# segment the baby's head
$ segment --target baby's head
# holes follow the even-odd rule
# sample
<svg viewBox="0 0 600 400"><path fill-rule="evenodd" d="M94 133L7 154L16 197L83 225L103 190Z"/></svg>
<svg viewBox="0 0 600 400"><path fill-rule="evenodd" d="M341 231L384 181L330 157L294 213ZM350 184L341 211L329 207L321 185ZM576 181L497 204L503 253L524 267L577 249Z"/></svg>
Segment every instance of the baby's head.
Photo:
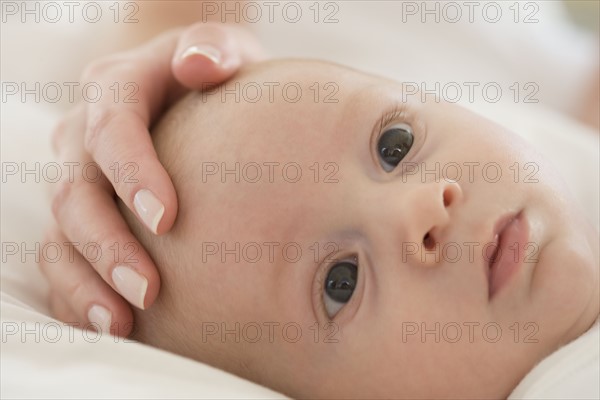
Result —
<svg viewBox="0 0 600 400"><path fill-rule="evenodd" d="M405 101L400 84L335 65L311 61L274 61L248 67L223 86L186 97L171 109L153 130L155 147L178 192L179 214L171 232L158 238L147 233L122 206L131 228L152 256L161 273L162 285L157 302L149 310L136 312L136 339L217 366L295 397L376 398L504 398L540 359L582 334L598 316L598 232L585 222L560 180L530 146L514 134L453 104Z"/></svg>

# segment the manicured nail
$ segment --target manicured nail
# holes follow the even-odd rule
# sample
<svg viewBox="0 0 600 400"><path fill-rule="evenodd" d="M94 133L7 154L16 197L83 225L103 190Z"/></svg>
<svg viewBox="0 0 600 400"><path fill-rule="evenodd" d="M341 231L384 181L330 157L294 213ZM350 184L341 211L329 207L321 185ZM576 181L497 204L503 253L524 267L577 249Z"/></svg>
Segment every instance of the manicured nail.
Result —
<svg viewBox="0 0 600 400"><path fill-rule="evenodd" d="M109 334L111 325L112 313L102 306L97 305L93 305L88 312L88 319L90 323L97 325L103 334Z"/></svg>
<svg viewBox="0 0 600 400"><path fill-rule="evenodd" d="M147 279L139 274L128 266L118 265L114 269L112 273L112 279L119 293L133 305L143 310L144 308L144 301L148 284Z"/></svg>
<svg viewBox="0 0 600 400"><path fill-rule="evenodd" d="M204 56L216 64L220 64L222 61L222 56L220 51L214 47L209 45L203 45L197 45L188 47L181 55L181 59L185 59L197 55Z"/></svg>
<svg viewBox="0 0 600 400"><path fill-rule="evenodd" d="M154 233L157 234L157 228L164 213L164 206L150 190L144 189L140 189L136 194L134 198L134 206L139 216L147 227Z"/></svg>

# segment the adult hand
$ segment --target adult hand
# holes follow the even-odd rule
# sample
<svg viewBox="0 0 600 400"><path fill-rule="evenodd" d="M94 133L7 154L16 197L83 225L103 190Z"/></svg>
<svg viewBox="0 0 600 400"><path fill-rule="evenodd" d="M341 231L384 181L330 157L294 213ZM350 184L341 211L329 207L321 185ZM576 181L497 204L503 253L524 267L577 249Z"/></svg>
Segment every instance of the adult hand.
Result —
<svg viewBox="0 0 600 400"><path fill-rule="evenodd" d="M177 198L172 182L157 157L148 129L166 107L191 89L202 89L206 83L222 83L244 65L264 58L263 51L253 36L243 28L221 24L204 23L165 33L138 48L101 59L88 66L83 74L81 84L91 82L101 87L104 95L98 102L80 104L60 121L53 134L53 147L63 165L70 165L90 171L89 165L97 165L103 174L97 179L84 179L86 174L74 174L62 182L53 197L52 209L56 224L48 230L45 241L61 246L70 259L52 263L41 258L40 266L50 284L52 312L61 320L80 324L97 323L101 331L127 337L133 329L132 311L128 302L143 310L153 303L159 291L160 277L151 259L130 231L118 209L114 198L115 192L149 230L162 235L172 227L177 213Z"/></svg>

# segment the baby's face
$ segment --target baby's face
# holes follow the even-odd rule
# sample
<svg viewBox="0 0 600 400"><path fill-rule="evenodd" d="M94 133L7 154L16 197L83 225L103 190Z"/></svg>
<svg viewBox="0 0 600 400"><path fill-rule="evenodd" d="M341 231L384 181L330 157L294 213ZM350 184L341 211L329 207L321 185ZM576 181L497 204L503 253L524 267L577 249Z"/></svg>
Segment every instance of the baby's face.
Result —
<svg viewBox="0 0 600 400"><path fill-rule="evenodd" d="M181 285L169 295L179 306L190 354L209 343L235 348L243 366L221 365L293 396L374 397L506 397L522 377L543 357L584 332L598 315L598 232L587 224L549 165L523 140L492 122L451 104L406 102L399 84L333 65L311 62L285 61L242 72L238 86L231 82L209 95L197 94L186 102L192 116L179 127L191 131L185 140L177 166L180 209L177 230L181 262L191 266L177 278L165 276L163 290L172 284ZM257 88L262 89L262 99L256 101Z"/></svg>

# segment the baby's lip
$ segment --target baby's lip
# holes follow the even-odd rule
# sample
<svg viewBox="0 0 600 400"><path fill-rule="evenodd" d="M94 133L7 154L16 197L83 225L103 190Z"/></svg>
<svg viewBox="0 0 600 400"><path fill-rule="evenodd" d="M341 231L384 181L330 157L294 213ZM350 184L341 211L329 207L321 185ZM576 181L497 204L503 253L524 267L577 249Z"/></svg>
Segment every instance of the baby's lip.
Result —
<svg viewBox="0 0 600 400"><path fill-rule="evenodd" d="M491 293L492 265L497 254L500 243L500 236L508 224L513 220L514 220L518 213L514 212L510 212L501 216L497 219L492 227L491 234L486 241L483 242L482 256L485 275L488 288L488 297L491 297Z"/></svg>
<svg viewBox="0 0 600 400"><path fill-rule="evenodd" d="M491 299L498 288L497 282L497 274L499 250L501 246L505 247L507 245L503 239L505 235L508 235L507 230L508 227L514 225L516 221L520 221L525 224L525 229L519 239L525 240L527 236L526 222L522 221L523 217L523 210L519 210L519 211L506 214L498 218L492 229L491 240L485 243L485 252L483 252L484 264L484 268L488 285L488 298ZM511 236L514 236L514 232L511 231Z"/></svg>

